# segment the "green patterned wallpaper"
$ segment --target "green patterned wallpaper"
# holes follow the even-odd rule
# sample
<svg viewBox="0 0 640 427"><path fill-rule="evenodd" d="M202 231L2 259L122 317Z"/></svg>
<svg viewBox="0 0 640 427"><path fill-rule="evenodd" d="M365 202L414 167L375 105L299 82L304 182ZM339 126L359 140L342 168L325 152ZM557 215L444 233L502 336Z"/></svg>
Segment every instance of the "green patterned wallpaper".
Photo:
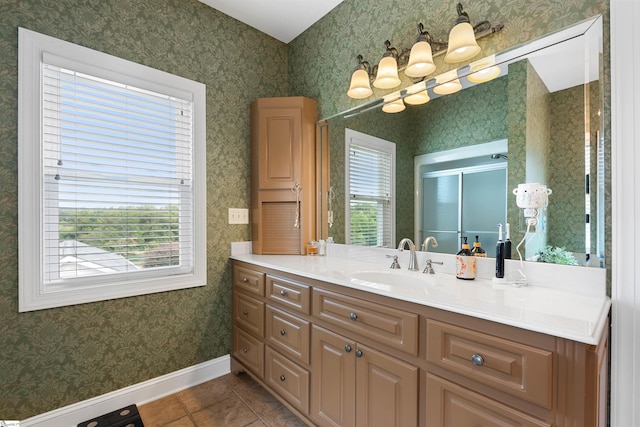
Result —
<svg viewBox="0 0 640 427"><path fill-rule="evenodd" d="M422 20L435 38L445 37L455 14L455 3L439 0L346 0L287 46L194 0L7 0L0 2L0 174L3 190L0 199L0 302L0 418L22 419L202 362L230 352L230 276L228 252L229 242L249 239L248 226L226 225L227 207L249 206L249 103L256 97L302 95L317 99L321 118L358 104L344 95L358 53L375 62L381 53L387 37L395 44L408 46L415 37L415 24ZM205 287L19 314L17 308L17 27L21 26L205 83L207 87L208 283ZM603 12L607 29L608 25L608 1L578 0L539 2L491 0L464 4L473 22L484 18L507 25L504 31L481 42L484 52L497 52ZM406 127L399 125L410 145L398 151L406 168L416 143ZM605 88L609 88L608 70L608 31L605 31ZM605 130L608 124L610 98L608 89L605 94ZM409 235L412 228L407 220L401 233ZM408 202L399 201L399 209L410 209ZM331 164L332 174L340 173L339 165ZM407 179L397 185L413 186Z"/></svg>
<svg viewBox="0 0 640 427"><path fill-rule="evenodd" d="M0 1L0 160L2 191L0 198L0 333L0 419L23 419L228 354L231 346L230 320L231 316L229 242L249 240L249 226L227 225L227 208L249 206L249 103L258 97L287 95L287 46L195 0L20 0ZM208 285L204 287L18 314L17 255L17 26L23 27L205 83L207 88L207 181Z"/></svg>

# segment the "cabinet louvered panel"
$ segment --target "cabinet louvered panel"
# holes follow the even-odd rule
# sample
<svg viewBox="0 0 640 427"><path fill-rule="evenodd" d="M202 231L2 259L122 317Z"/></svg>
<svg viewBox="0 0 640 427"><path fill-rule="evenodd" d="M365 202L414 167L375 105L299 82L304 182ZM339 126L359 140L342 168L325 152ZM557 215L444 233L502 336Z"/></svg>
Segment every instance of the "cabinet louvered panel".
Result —
<svg viewBox="0 0 640 427"><path fill-rule="evenodd" d="M300 254L301 243L300 228L295 228L296 214L296 202L268 202L262 204L263 250L263 254Z"/></svg>

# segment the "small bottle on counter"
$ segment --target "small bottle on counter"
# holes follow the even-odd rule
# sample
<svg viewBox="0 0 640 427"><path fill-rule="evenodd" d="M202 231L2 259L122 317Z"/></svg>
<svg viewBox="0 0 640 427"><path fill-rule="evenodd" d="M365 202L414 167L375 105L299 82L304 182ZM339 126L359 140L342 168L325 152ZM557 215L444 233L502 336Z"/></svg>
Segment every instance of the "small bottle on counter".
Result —
<svg viewBox="0 0 640 427"><path fill-rule="evenodd" d="M487 256L486 252L481 246L478 235L475 236L476 239L473 245L473 250L472 248L471 252L475 257L485 257Z"/></svg>
<svg viewBox="0 0 640 427"><path fill-rule="evenodd" d="M321 239L318 243L318 255L321 256L325 256L326 254L326 241Z"/></svg>
<svg viewBox="0 0 640 427"><path fill-rule="evenodd" d="M307 255L317 255L318 253L318 242L316 241L312 241L307 244Z"/></svg>
<svg viewBox="0 0 640 427"><path fill-rule="evenodd" d="M456 278L464 280L471 280L475 279L476 275L476 259L471 252L469 245L467 241L467 237L463 237L464 242L460 251L456 255Z"/></svg>
<svg viewBox="0 0 640 427"><path fill-rule="evenodd" d="M329 252L332 245L334 243L333 238L332 236L328 236L326 242L325 255L329 256Z"/></svg>

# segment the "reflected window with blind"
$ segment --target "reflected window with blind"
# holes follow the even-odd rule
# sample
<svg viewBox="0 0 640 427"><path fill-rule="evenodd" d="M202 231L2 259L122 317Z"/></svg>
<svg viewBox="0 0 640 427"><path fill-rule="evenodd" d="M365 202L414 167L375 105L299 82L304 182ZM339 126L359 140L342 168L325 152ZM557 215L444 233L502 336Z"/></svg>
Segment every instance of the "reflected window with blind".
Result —
<svg viewBox="0 0 640 427"><path fill-rule="evenodd" d="M88 301L202 285L206 282L206 240L201 237L205 232L204 149L204 85L32 32L21 32L22 40L33 57L31 67L38 67L39 83L24 81L25 92L33 91L37 100L20 98L30 111L39 113L37 133L24 130L19 146L24 162L20 163L24 203L38 213L38 218L27 218L21 228L21 243L32 252L41 253L37 273L22 279L26 287L36 286L33 299L50 299L51 306L68 305L54 300L65 291L89 290ZM39 247L28 247L37 242Z"/></svg>
<svg viewBox="0 0 640 427"><path fill-rule="evenodd" d="M347 244L364 246L393 247L395 240L395 144L366 134L346 129L346 180L345 184L347 198L346 229Z"/></svg>

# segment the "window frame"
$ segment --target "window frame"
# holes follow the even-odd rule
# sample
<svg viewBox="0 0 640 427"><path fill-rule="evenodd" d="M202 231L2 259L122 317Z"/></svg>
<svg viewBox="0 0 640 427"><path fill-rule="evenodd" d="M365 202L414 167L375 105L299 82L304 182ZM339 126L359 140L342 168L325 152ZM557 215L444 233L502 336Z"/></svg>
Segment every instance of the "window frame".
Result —
<svg viewBox="0 0 640 427"><path fill-rule="evenodd" d="M18 77L18 239L19 271L19 311L22 312L188 288L206 285L206 88L204 84L19 27ZM46 288L44 278L45 245L44 240L44 188L41 178L43 171L43 158L41 77L42 59L47 53L73 62L76 71L144 89L193 101L192 142L192 156L191 160L193 181L192 192L193 244L193 265L189 272L181 274L125 274L101 275L79 287L61 286Z"/></svg>
<svg viewBox="0 0 640 427"><path fill-rule="evenodd" d="M382 152L391 155L390 186L390 216L389 221L390 225L389 236L391 246L395 246L396 236L396 144L392 142L350 129L346 128L345 131L345 226L345 240L346 244L351 244L350 240L351 230L350 197L350 164L349 159L351 146L356 145L365 148ZM355 140L359 141L356 143L352 142Z"/></svg>

